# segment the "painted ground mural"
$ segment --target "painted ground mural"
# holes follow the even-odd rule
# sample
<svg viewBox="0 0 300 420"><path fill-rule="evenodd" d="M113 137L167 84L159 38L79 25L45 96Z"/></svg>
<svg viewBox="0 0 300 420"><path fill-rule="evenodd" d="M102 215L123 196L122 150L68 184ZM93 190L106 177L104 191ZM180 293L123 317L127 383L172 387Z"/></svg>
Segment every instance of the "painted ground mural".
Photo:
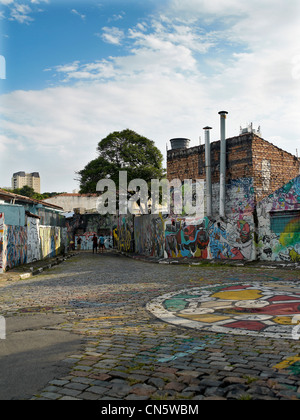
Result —
<svg viewBox="0 0 300 420"><path fill-rule="evenodd" d="M266 260L300 263L300 176L299 176L260 202L257 207L259 237L258 244L258 258Z"/></svg>
<svg viewBox="0 0 300 420"><path fill-rule="evenodd" d="M255 282L251 284L244 283L208 286L199 288L192 288L167 294L155 299L146 306L148 310L165 322L180 326L220 333L228 333L238 335L249 335L254 336L259 335L277 338L287 338L292 339L296 324L295 317L300 316L300 287L293 283L267 283Z"/></svg>

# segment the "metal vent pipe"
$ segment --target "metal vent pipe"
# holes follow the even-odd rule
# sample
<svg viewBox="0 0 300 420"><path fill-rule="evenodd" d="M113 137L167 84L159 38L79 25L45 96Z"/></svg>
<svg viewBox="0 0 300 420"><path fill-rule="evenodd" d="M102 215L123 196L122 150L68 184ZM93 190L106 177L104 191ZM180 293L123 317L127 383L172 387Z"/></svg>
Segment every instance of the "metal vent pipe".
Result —
<svg viewBox="0 0 300 420"><path fill-rule="evenodd" d="M206 189L207 211L207 216L212 216L212 189L211 168L211 155L210 134L210 130L213 128L206 126L208 127L204 127L205 133L205 156L206 178Z"/></svg>
<svg viewBox="0 0 300 420"><path fill-rule="evenodd" d="M220 111L222 112L219 112L220 117L221 131L221 136L220 159L220 207L219 214L221 218L225 218L225 199L226 177L226 117L228 113L228 112L224 111Z"/></svg>

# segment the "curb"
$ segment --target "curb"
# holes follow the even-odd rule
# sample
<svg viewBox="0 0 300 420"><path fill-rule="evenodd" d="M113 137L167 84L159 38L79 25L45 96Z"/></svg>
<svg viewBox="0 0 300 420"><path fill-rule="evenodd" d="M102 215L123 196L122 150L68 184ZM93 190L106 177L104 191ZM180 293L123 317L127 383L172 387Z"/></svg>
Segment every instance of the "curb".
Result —
<svg viewBox="0 0 300 420"><path fill-rule="evenodd" d="M78 253L72 253L67 255L58 257L54 260L46 261L41 261L41 265L34 267L26 267L26 271L22 273L16 272L13 270L7 272L0 275L0 283L3 282L16 281L21 280L25 280L38 275L49 269L53 268L55 266L59 265L64 262L73 257L78 255Z"/></svg>
<svg viewBox="0 0 300 420"><path fill-rule="evenodd" d="M114 252L119 255L120 255L136 260L149 263L153 263L170 265L174 264L194 266L211 267L217 266L238 267L252 268L263 269L269 269L300 270L300 263L291 263L260 261L227 260L203 260L195 258L194 259L186 258L171 259L150 257L142 256L121 251L115 249Z"/></svg>

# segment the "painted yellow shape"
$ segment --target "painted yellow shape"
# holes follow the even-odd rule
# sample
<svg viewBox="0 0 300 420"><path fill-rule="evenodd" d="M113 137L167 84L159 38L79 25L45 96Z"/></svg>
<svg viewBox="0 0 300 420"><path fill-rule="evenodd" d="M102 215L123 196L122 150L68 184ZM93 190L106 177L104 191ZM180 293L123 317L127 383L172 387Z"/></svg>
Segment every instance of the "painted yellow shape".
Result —
<svg viewBox="0 0 300 420"><path fill-rule="evenodd" d="M292 322L292 317L284 316L278 316L274 318L273 317L273 321L278 324L285 325L292 325L296 324Z"/></svg>
<svg viewBox="0 0 300 420"><path fill-rule="evenodd" d="M208 315L198 315L194 314L196 315L178 315L183 318L206 323L213 323L224 320L231 319L230 317L214 315L206 314Z"/></svg>
<svg viewBox="0 0 300 420"><path fill-rule="evenodd" d="M244 300L253 300L258 299L262 297L261 291L257 290L244 290L240 291L231 291L219 292L211 296L214 298L217 298L225 300L243 301Z"/></svg>
<svg viewBox="0 0 300 420"><path fill-rule="evenodd" d="M279 370L285 369L291 366L295 363L299 361L300 361L300 356L293 356L288 358L282 362L272 367Z"/></svg>

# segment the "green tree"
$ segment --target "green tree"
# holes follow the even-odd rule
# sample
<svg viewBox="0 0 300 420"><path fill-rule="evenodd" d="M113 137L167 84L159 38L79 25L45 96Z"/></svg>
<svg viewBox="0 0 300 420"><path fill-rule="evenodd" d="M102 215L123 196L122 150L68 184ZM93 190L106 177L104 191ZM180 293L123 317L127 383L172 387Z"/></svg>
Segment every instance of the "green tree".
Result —
<svg viewBox="0 0 300 420"><path fill-rule="evenodd" d="M16 189L12 191L16 194L17 194L31 198L34 198L35 192L33 188L26 185L25 186L19 189Z"/></svg>
<svg viewBox="0 0 300 420"><path fill-rule="evenodd" d="M113 180L118 188L119 174L120 171L127 171L128 177L128 182L134 179L142 179L149 183L153 179L160 179L164 176L164 172L162 164L163 160L162 154L153 141L146 138L129 129L118 132L113 132L99 142L97 149L99 156L87 164L84 169L78 172L80 183L80 193L95 193L97 182L108 176Z"/></svg>

